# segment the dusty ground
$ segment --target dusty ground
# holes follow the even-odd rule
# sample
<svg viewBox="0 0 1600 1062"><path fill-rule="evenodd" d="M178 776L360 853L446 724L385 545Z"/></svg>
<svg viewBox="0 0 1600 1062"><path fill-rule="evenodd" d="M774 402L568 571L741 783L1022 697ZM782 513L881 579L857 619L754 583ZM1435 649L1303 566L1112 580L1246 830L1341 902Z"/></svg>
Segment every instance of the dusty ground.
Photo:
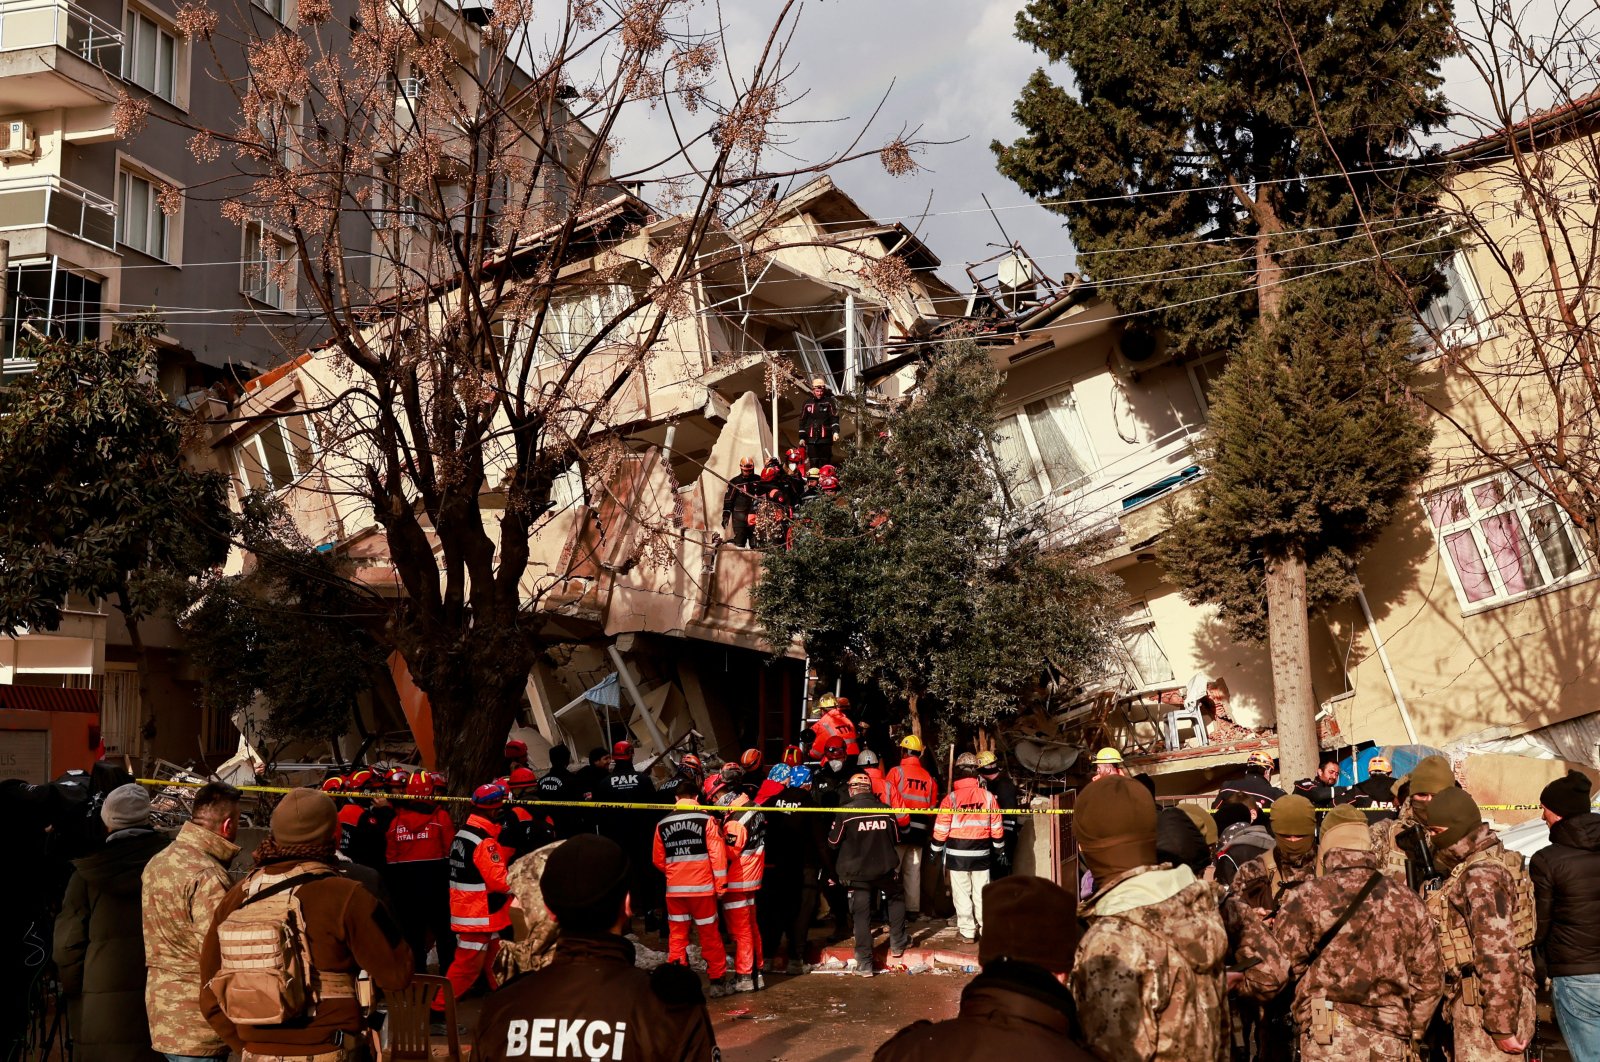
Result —
<svg viewBox="0 0 1600 1062"><path fill-rule="evenodd" d="M745 993L710 1002L710 1008L724 1062L849 1062L870 1059L877 1047L904 1026L920 1019L941 1019L953 1016L969 974L886 973L870 978L815 972L796 977L772 976L769 988L757 993Z"/></svg>

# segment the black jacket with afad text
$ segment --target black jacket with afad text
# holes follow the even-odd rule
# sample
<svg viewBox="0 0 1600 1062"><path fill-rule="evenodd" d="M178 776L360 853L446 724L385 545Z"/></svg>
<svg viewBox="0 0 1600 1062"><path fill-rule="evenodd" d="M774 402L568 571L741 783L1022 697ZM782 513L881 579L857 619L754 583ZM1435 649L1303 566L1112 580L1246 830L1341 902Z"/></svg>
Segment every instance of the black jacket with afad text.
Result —
<svg viewBox="0 0 1600 1062"><path fill-rule="evenodd" d="M1550 845L1536 852L1529 862L1529 872L1534 884L1537 921L1535 943L1541 950L1548 975L1554 977L1600 974L1600 814L1590 812L1562 819L1550 828Z"/></svg>
<svg viewBox="0 0 1600 1062"><path fill-rule="evenodd" d="M605 1059L614 1062L714 1062L720 1057L697 975L683 966L663 965L650 972L635 968L633 944L615 935L588 936L565 934L559 939L552 962L538 970L517 978L489 996L481 1011L474 1040L473 1059L485 1062L535 1058Z"/></svg>
<svg viewBox="0 0 1600 1062"><path fill-rule="evenodd" d="M836 851L835 870L837 880L846 885L870 885L894 874L899 868L899 855L895 848L899 837L896 818L885 805L869 792L849 798L842 806L840 813L836 816L829 837L829 845Z"/></svg>

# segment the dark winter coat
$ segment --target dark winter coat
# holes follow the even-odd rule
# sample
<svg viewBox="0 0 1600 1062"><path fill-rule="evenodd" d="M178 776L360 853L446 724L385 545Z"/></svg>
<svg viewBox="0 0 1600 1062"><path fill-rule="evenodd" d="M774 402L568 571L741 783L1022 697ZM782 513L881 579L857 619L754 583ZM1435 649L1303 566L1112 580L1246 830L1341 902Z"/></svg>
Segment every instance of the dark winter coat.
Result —
<svg viewBox="0 0 1600 1062"><path fill-rule="evenodd" d="M1385 774L1371 774L1368 778L1340 792L1338 803L1347 803L1362 809L1367 816L1369 824L1396 817L1394 806L1394 778Z"/></svg>
<svg viewBox="0 0 1600 1062"><path fill-rule="evenodd" d="M833 395L825 393L822 397L808 397L802 406L799 424L799 429L802 440L809 442L816 441L833 441L833 437L840 433L840 421L837 401Z"/></svg>
<svg viewBox="0 0 1600 1062"><path fill-rule="evenodd" d="M169 843L166 837L149 829L135 829L114 833L100 851L74 861L75 869L54 927L54 956L69 1005L69 1024L78 1058L98 1062L143 1062L162 1058L151 1047L145 1001L146 967L141 908L141 878L146 864Z"/></svg>
<svg viewBox="0 0 1600 1062"><path fill-rule="evenodd" d="M724 496L722 508L722 522L727 523L730 519L739 520L744 519L754 510L756 499L763 493L762 482L758 474L752 471L743 473L729 480Z"/></svg>
<svg viewBox="0 0 1600 1062"><path fill-rule="evenodd" d="M1042 969L1021 963L1001 962L992 964L963 989L958 1017L940 1022L921 1021L907 1027L877 1050L873 1062L972 1062L977 1059L1058 1060L1065 1062L1090 1062L1095 1058L1072 1037L1072 998L1065 988Z"/></svg>
<svg viewBox="0 0 1600 1062"><path fill-rule="evenodd" d="M1274 849L1276 842L1267 827L1257 823L1237 824L1226 830L1220 840L1215 860L1215 881L1225 886L1231 886L1240 868L1247 863Z"/></svg>
<svg viewBox="0 0 1600 1062"><path fill-rule="evenodd" d="M1157 856L1159 861L1190 867L1198 877L1211 862L1211 853L1204 836L1194 822L1184 811L1174 806L1161 809L1157 819Z"/></svg>
<svg viewBox="0 0 1600 1062"><path fill-rule="evenodd" d="M849 798L842 807L832 826L829 837L829 846L836 851L836 878L844 885L870 885L896 873L900 862L896 846L899 834L896 818L883 803L869 792Z"/></svg>
<svg viewBox="0 0 1600 1062"><path fill-rule="evenodd" d="M1548 974L1553 977L1600 974L1600 814L1589 812L1559 820L1550 830L1551 845L1534 854L1528 868L1534 884L1537 918L1535 943L1542 951Z"/></svg>
<svg viewBox="0 0 1600 1062"><path fill-rule="evenodd" d="M847 786L849 777L857 772L855 756L845 757L843 767L837 772L832 771L824 760L813 772L813 792L817 805L823 807L840 807L848 800Z"/></svg>

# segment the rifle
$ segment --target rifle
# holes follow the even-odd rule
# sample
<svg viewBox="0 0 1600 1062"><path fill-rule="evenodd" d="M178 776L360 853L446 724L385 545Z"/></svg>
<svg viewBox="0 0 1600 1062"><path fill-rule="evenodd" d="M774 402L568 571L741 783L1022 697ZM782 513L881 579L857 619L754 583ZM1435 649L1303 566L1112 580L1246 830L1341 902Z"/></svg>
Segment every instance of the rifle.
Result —
<svg viewBox="0 0 1600 1062"><path fill-rule="evenodd" d="M1428 891L1428 886L1443 877L1434 863L1430 838L1426 827L1420 823L1415 823L1406 831L1405 838L1409 843L1403 845L1401 849L1407 852L1407 873L1408 883L1415 892L1422 894Z"/></svg>

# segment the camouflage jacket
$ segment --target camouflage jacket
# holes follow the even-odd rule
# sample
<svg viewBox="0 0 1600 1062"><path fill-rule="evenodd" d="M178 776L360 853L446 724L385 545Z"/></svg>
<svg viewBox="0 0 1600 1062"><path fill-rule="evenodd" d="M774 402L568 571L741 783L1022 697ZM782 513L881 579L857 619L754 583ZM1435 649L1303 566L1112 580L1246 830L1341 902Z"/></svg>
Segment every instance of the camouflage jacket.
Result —
<svg viewBox="0 0 1600 1062"><path fill-rule="evenodd" d="M1296 983L1292 1014L1302 1027L1308 1026L1313 1000L1328 1000L1353 1024L1370 1027L1401 1039L1422 1036L1443 993L1443 970L1432 920L1418 895L1386 875L1308 969L1307 963L1319 939L1342 914L1377 869L1378 859L1374 852L1333 849L1324 856L1324 875L1302 886L1286 898L1275 923L1277 937Z"/></svg>
<svg viewBox="0 0 1600 1062"><path fill-rule="evenodd" d="M1265 1002L1276 996L1288 981L1288 966L1278 940L1255 909L1230 894L1221 907L1229 942L1228 966L1241 968L1242 979L1235 990L1240 996L1259 1002Z"/></svg>
<svg viewBox="0 0 1600 1062"><path fill-rule="evenodd" d="M1404 884L1409 884L1407 868L1410 856L1399 844L1400 838L1415 830L1419 824L1411 804L1407 802L1401 806L1396 816L1369 825L1372 850L1377 858L1377 866L1380 871Z"/></svg>
<svg viewBox="0 0 1600 1062"><path fill-rule="evenodd" d="M193 1056L220 1056L228 1054L228 1045L216 1034L203 1015L199 1004L201 948L217 906L232 884L227 867L239 850L237 845L192 823L185 823L172 843L149 862L142 874L141 899L144 947L148 974L145 992L146 1009L151 1031L151 1046L156 1052Z"/></svg>
<svg viewBox="0 0 1600 1062"><path fill-rule="evenodd" d="M1482 859L1447 877L1439 890L1441 900L1461 919L1471 937L1471 949L1480 986L1483 1029L1496 1039L1532 1030L1534 1013L1534 975L1531 952L1519 947L1514 919L1515 889L1511 874L1501 861L1502 844L1487 823L1481 823L1460 840L1437 855L1441 870L1464 862L1475 853L1483 852L1492 858Z"/></svg>
<svg viewBox="0 0 1600 1062"><path fill-rule="evenodd" d="M1213 882L1198 880L1187 867L1141 866L1105 882L1079 909L1087 927L1079 945L1070 983L1086 1044L1102 1058L1119 1062L1132 1059L1166 1062L1216 1062L1227 1057L1224 963L1229 943L1220 911L1224 891Z"/></svg>
<svg viewBox="0 0 1600 1062"><path fill-rule="evenodd" d="M1285 866L1279 857L1279 851L1275 848L1241 865L1235 875L1230 888L1230 894L1270 918L1274 915L1295 889L1314 877L1315 870L1315 857L1310 855L1302 866Z"/></svg>
<svg viewBox="0 0 1600 1062"><path fill-rule="evenodd" d="M516 933L515 940L494 951L492 971L495 983L504 984L515 977L541 969L552 961L559 930L544 902L539 882L548 858L558 846L558 841L518 857L507 871L508 884L517 906L512 918Z"/></svg>

